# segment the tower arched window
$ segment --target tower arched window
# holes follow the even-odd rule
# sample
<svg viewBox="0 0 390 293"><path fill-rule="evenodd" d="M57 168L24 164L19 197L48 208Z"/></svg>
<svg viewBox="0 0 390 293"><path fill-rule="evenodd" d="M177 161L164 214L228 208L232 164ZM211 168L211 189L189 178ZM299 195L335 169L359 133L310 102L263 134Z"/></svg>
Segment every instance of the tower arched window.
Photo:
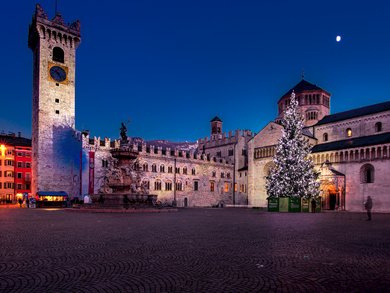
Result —
<svg viewBox="0 0 390 293"><path fill-rule="evenodd" d="M325 133L323 135L323 140L324 142L328 141L328 135L329 134Z"/></svg>
<svg viewBox="0 0 390 293"><path fill-rule="evenodd" d="M370 164L366 164L362 166L360 170L361 183L374 183L375 175L375 171L374 167Z"/></svg>
<svg viewBox="0 0 390 293"><path fill-rule="evenodd" d="M163 173L165 172L165 166L164 165L160 165L160 172Z"/></svg>
<svg viewBox="0 0 390 293"><path fill-rule="evenodd" d="M351 128L347 128L346 133L347 137L352 137L352 129Z"/></svg>
<svg viewBox="0 0 390 293"><path fill-rule="evenodd" d="M52 56L53 61L58 61L56 62L64 63L64 52L61 48L57 47L54 47L53 50L53 58Z"/></svg>
<svg viewBox="0 0 390 293"><path fill-rule="evenodd" d="M377 122L375 125L375 132L381 132L382 130L382 123L381 122Z"/></svg>

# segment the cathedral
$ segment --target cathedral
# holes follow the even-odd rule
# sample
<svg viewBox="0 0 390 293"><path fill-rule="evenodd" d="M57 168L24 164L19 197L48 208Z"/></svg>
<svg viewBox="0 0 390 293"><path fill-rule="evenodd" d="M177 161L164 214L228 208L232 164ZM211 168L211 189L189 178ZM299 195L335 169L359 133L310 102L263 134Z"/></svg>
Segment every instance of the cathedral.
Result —
<svg viewBox="0 0 390 293"><path fill-rule="evenodd" d="M385 178L390 166L390 101L330 115L331 93L303 79L281 97L277 103L278 115L257 133L247 130L223 131L223 120L215 116L210 122L210 135L186 145L161 141L146 141L134 138L127 138L127 145L137 156L137 168L141 171L139 180L162 202L173 203L181 207L205 207L230 205L248 207L267 207L267 197L265 186L265 177L273 166L272 160L282 129L280 122L289 103L290 96L293 91L299 102L299 109L305 124L304 133L312 146L311 158L320 174L322 209L334 210L362 211L364 202L369 195L373 198L375 211L390 212L390 182ZM87 131L76 131L75 126L75 79L76 51L81 41L80 23L65 24L59 13L51 20L38 4L29 29L29 47L33 53L33 69L32 174L32 192L66 192L71 198L80 197L85 194L97 194L101 188L104 175L112 163L112 151L120 147L120 141L93 136Z"/></svg>

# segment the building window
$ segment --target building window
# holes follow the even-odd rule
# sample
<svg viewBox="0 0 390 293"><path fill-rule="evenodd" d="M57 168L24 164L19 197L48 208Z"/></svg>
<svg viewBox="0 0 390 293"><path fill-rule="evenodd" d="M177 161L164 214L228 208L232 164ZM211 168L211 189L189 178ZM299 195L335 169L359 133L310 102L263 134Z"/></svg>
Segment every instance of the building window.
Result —
<svg viewBox="0 0 390 293"><path fill-rule="evenodd" d="M30 190L30 184L26 184L26 190Z"/></svg>
<svg viewBox="0 0 390 293"><path fill-rule="evenodd" d="M26 163L26 168L31 168L31 163L27 162Z"/></svg>
<svg viewBox="0 0 390 293"><path fill-rule="evenodd" d="M224 172L221 172L221 178L225 178L225 176Z"/></svg>
<svg viewBox="0 0 390 293"><path fill-rule="evenodd" d="M171 191L172 189L172 182L165 182L165 190L167 191Z"/></svg>
<svg viewBox="0 0 390 293"><path fill-rule="evenodd" d="M173 167L172 166L168 166L168 173L172 173L173 171Z"/></svg>
<svg viewBox="0 0 390 293"><path fill-rule="evenodd" d="M17 189L20 190L22 189L22 184L17 184Z"/></svg>
<svg viewBox="0 0 390 293"><path fill-rule="evenodd" d="M194 191L198 191L199 189L199 181L194 181Z"/></svg>
<svg viewBox="0 0 390 293"><path fill-rule="evenodd" d="M183 174L187 175L187 167L183 167Z"/></svg>
<svg viewBox="0 0 390 293"><path fill-rule="evenodd" d="M381 132L382 130L382 123L381 122L377 122L375 125L375 132Z"/></svg>
<svg viewBox="0 0 390 293"><path fill-rule="evenodd" d="M103 159L102 162L102 167L108 167L108 160Z"/></svg>
<svg viewBox="0 0 390 293"><path fill-rule="evenodd" d="M144 172L148 172L148 165L149 164L145 163L143 165L143 170Z"/></svg>
<svg viewBox="0 0 390 293"><path fill-rule="evenodd" d="M323 140L324 142L328 141L328 135L329 134L325 133L323 135Z"/></svg>
<svg viewBox="0 0 390 293"><path fill-rule="evenodd" d="M366 164L362 166L360 170L361 179L361 183L374 183L375 170L373 166L370 164Z"/></svg>
<svg viewBox="0 0 390 293"><path fill-rule="evenodd" d="M154 190L156 190L160 191L161 189L161 187L162 185L160 180L158 180L154 182Z"/></svg>
<svg viewBox="0 0 390 293"><path fill-rule="evenodd" d="M5 171L4 177L5 175L5 177L9 177L13 178L14 176L14 172L12 171Z"/></svg>
<svg viewBox="0 0 390 293"><path fill-rule="evenodd" d="M55 100L55 103L59 103L59 99L57 97Z"/></svg>
<svg viewBox="0 0 390 293"><path fill-rule="evenodd" d="M18 168L22 168L22 162L17 162L17 166Z"/></svg>
<svg viewBox="0 0 390 293"><path fill-rule="evenodd" d="M224 185L224 191L225 193L229 192L229 185L231 185L227 182L225 182Z"/></svg>
<svg viewBox="0 0 390 293"><path fill-rule="evenodd" d="M352 132L351 128L348 128L346 131L346 133L347 137L352 137Z"/></svg>
<svg viewBox="0 0 390 293"><path fill-rule="evenodd" d="M14 161L12 160L5 160L4 163L5 166L14 166Z"/></svg>
<svg viewBox="0 0 390 293"><path fill-rule="evenodd" d="M153 164L152 167L152 172L157 172L157 168L156 164Z"/></svg>
<svg viewBox="0 0 390 293"><path fill-rule="evenodd" d="M56 62L64 63L64 52L61 48L57 47L54 47L53 50L53 61L58 61Z"/></svg>
<svg viewBox="0 0 390 293"><path fill-rule="evenodd" d="M178 191L182 191L183 189L183 187L182 182L177 182L176 185L176 190Z"/></svg>
<svg viewBox="0 0 390 293"><path fill-rule="evenodd" d="M227 173L227 178L230 178L231 177L230 173Z"/></svg>
<svg viewBox="0 0 390 293"><path fill-rule="evenodd" d="M196 175L196 171L195 168L192 168L192 175Z"/></svg>
<svg viewBox="0 0 390 293"><path fill-rule="evenodd" d="M212 177L216 177L216 171L213 171L212 173Z"/></svg>
<svg viewBox="0 0 390 293"><path fill-rule="evenodd" d="M215 182L214 181L210 181L210 192L214 192L215 188Z"/></svg>
<svg viewBox="0 0 390 293"><path fill-rule="evenodd" d="M220 151L219 150L216 154L217 157L222 157L222 152Z"/></svg>
<svg viewBox="0 0 390 293"><path fill-rule="evenodd" d="M59 110L56 110L55 113L58 114L59 114Z"/></svg>
<svg viewBox="0 0 390 293"><path fill-rule="evenodd" d="M233 149L229 149L228 151L228 155L231 156L233 156Z"/></svg>
<svg viewBox="0 0 390 293"><path fill-rule="evenodd" d="M175 172L178 174L180 174L180 167L176 167Z"/></svg>
<svg viewBox="0 0 390 293"><path fill-rule="evenodd" d="M144 182L143 180L143 187L147 190L151 189L150 188L150 181L145 180Z"/></svg>
<svg viewBox="0 0 390 293"><path fill-rule="evenodd" d="M20 179L22 179L22 173L17 172L19 173L17 173L17 178Z"/></svg>
<svg viewBox="0 0 390 293"><path fill-rule="evenodd" d="M165 172L165 166L164 165L160 165L160 172L163 173Z"/></svg>

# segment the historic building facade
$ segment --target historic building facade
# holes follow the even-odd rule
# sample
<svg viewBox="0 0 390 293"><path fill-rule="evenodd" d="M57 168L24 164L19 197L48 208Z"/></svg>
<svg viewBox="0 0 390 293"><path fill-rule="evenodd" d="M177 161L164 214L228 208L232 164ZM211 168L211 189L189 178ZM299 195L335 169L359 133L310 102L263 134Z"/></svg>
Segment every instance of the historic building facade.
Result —
<svg viewBox="0 0 390 293"><path fill-rule="evenodd" d="M140 180L147 185L150 193L158 195L158 201L169 204L176 202L177 206L184 207L194 207L217 206L233 204L233 179L234 167L232 163L222 159L201 154L196 150L185 150L154 145L147 142L134 142L129 138L129 147L137 156L135 167L139 170ZM88 133L83 133L83 147L85 163L89 167L82 173L83 183L83 193L98 193L105 173L105 169L110 168L112 163L111 151L119 148L120 144L119 140L110 141L110 139L90 138Z"/></svg>
<svg viewBox="0 0 390 293"><path fill-rule="evenodd" d="M330 93L306 81L302 80L279 100L279 114L275 122L279 122L285 108L288 104L288 97L294 91L298 97L300 110L306 126L304 133L313 146L311 158L320 174L322 205L323 209L338 210L362 211L364 202L369 195L374 199L376 211L390 211L390 199L387 195L390 191L390 182L385 178L390 166L389 152L390 146L390 102L378 104L329 115ZM281 135L282 126L274 122L270 122L248 142L248 200L250 206L267 207L267 194L265 188L265 178L273 164L272 159L275 152L275 147Z"/></svg>

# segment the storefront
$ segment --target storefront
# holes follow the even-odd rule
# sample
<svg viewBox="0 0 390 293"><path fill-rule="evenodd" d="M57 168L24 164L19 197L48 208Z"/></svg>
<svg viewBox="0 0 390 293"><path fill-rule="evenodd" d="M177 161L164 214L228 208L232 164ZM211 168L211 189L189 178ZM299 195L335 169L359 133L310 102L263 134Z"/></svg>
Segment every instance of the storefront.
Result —
<svg viewBox="0 0 390 293"><path fill-rule="evenodd" d="M37 191L36 202L36 206L39 208L52 208L50 207L57 208L63 208L67 207L68 194L67 193L63 191L55 192L39 191L38 193Z"/></svg>

